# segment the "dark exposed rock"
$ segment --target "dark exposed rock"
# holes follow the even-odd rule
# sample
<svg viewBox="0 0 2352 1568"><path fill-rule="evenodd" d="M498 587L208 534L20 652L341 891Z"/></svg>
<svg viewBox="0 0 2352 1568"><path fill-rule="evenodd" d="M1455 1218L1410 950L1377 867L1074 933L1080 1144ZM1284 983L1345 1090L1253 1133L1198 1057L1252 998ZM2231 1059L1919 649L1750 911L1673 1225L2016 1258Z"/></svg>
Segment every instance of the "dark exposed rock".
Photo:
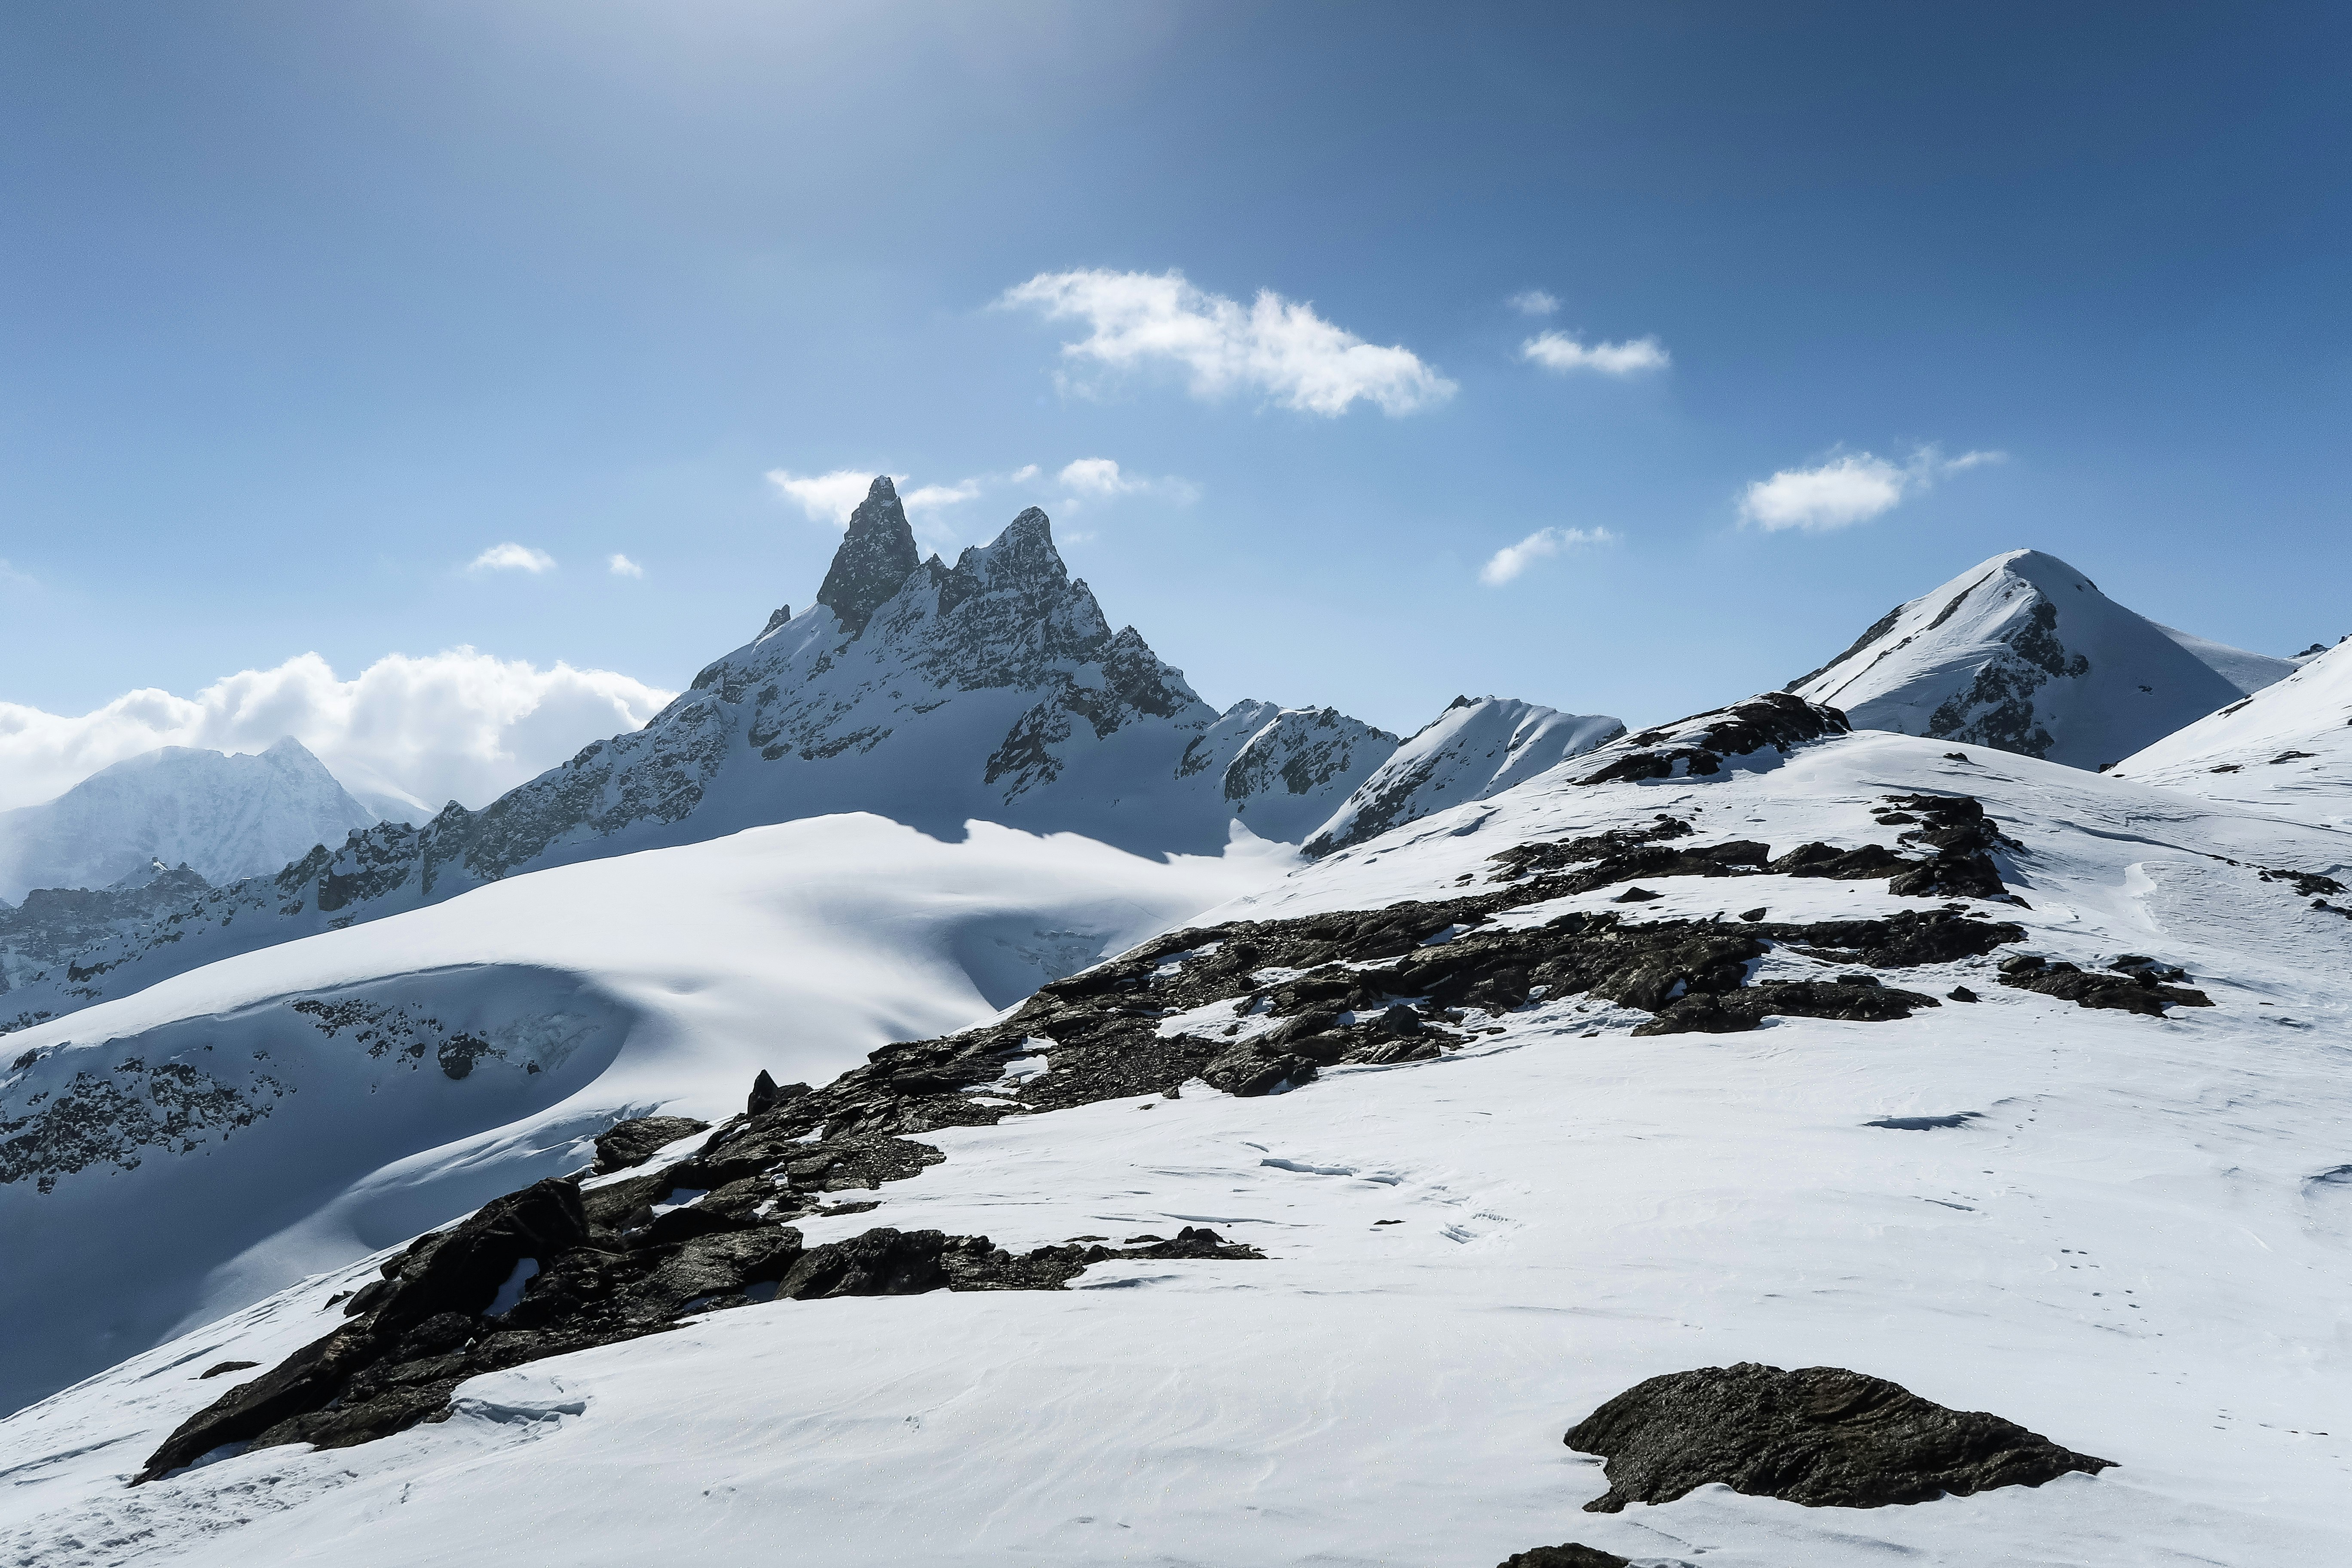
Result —
<svg viewBox="0 0 2352 1568"><path fill-rule="evenodd" d="M363 1443L439 1415L458 1383L481 1373L660 1331L682 1316L781 1297L794 1300L959 1289L1057 1289L1092 1264L1117 1258L1253 1259L1264 1256L1202 1227L1144 1248L1047 1247L1016 1257L982 1237L881 1227L814 1248L776 1215L819 1212L813 1196L881 1167L897 1179L940 1157L916 1144L894 1161L877 1152L898 1140L867 1139L842 1148L793 1142L788 1151L646 1224L650 1203L740 1169L762 1130L744 1128L728 1148L653 1174L582 1193L572 1180L550 1180L496 1201L452 1229L423 1237L348 1305L354 1320L187 1420L153 1453L138 1479L154 1479L226 1445L308 1442L329 1447Z"/></svg>
<svg viewBox="0 0 2352 1568"><path fill-rule="evenodd" d="M1925 1131L1962 1128L1970 1121L1981 1118L1982 1113L1974 1111L1937 1116L1897 1116L1877 1119L1865 1123L1868 1127L1903 1131Z"/></svg>
<svg viewBox="0 0 2352 1568"><path fill-rule="evenodd" d="M238 1360L228 1360L217 1363L199 1374L200 1380L206 1380L236 1371L249 1369L260 1364L257 1362Z"/></svg>
<svg viewBox="0 0 2352 1568"><path fill-rule="evenodd" d="M1575 1542L1570 1542L1559 1546L1545 1546L1517 1553L1505 1561L1498 1568L1630 1568L1629 1559Z"/></svg>
<svg viewBox="0 0 2352 1568"><path fill-rule="evenodd" d="M652 1116L624 1121L595 1140L597 1157L591 1173L602 1175L637 1165L668 1144L707 1129L709 1124L694 1119L672 1116Z"/></svg>
<svg viewBox="0 0 2352 1568"><path fill-rule="evenodd" d="M2087 972L2072 963L2051 961L2033 955L2020 955L2004 961L2000 967L2000 984L2072 1001L2086 1008L2122 1010L2159 1017L2169 1005L2210 1006L2212 1002L2202 991L2161 984L2153 969L2144 968L2124 974Z"/></svg>
<svg viewBox="0 0 2352 1568"><path fill-rule="evenodd" d="M2070 1472L2095 1474L2113 1463L2068 1450L1994 1415L1949 1410L1885 1380L1836 1367L1781 1368L1744 1363L1654 1376L1607 1402L1565 1436L1569 1447L1605 1458L1608 1492L1584 1506L1588 1511L1617 1512L1632 1502L1670 1503L1703 1485L1721 1483L1748 1495L1770 1496L1807 1506L1865 1508L1929 1500L1946 1494L1967 1495L2011 1485L2038 1486Z"/></svg>
<svg viewBox="0 0 2352 1568"><path fill-rule="evenodd" d="M1850 731L1844 715L1834 708L1811 703L1784 692L1766 692L1739 703L1687 718L1617 742L1599 754L1612 758L1592 773L1575 782L1585 784L1719 774L1724 755L1748 755L1768 746L1782 752L1799 744Z"/></svg>
<svg viewBox="0 0 2352 1568"><path fill-rule="evenodd" d="M862 632L877 608L895 595L921 561L893 481L887 476L876 477L866 498L853 512L848 527L817 595L817 603L829 608L853 636Z"/></svg>
<svg viewBox="0 0 2352 1568"><path fill-rule="evenodd" d="M2258 871L2261 879L2284 881L2293 885L2300 896L2308 898L2325 894L2339 894L2347 890L2342 883L2324 875L2292 870L2271 868Z"/></svg>
<svg viewBox="0 0 2352 1568"><path fill-rule="evenodd" d="M756 1115L774 1106L810 1091L810 1086L803 1081L780 1086L767 1070L761 1069L747 1098L746 1114Z"/></svg>

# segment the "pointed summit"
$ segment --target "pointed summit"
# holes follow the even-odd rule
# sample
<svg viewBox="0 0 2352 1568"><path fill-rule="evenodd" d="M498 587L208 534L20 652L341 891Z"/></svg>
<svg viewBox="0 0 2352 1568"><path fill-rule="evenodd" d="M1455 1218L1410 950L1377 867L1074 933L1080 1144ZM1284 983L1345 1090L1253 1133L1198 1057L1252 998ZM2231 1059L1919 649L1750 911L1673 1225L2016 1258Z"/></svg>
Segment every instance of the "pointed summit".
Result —
<svg viewBox="0 0 2352 1568"><path fill-rule="evenodd" d="M894 484L887 475L875 478L866 499L854 511L845 534L816 597L818 603L831 609L852 636L861 633L876 608L893 595L919 563L919 553Z"/></svg>

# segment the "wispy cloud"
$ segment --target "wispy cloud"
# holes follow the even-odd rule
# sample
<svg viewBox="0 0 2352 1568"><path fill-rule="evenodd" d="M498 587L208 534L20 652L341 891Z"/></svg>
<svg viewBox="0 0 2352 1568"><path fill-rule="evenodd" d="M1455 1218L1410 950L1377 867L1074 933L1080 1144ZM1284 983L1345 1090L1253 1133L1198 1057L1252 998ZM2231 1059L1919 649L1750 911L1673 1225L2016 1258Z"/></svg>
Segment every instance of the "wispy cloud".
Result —
<svg viewBox="0 0 2352 1568"><path fill-rule="evenodd" d="M1933 445L1918 447L1907 462L1900 465L1867 452L1841 454L1813 468L1784 469L1747 486L1740 506L1742 519L1769 531L1794 530L1813 532L1832 531L1870 521L1894 509L1910 495L1926 490L1942 478L1982 465L2005 461L2006 454L1997 451L1971 451L1947 460Z"/></svg>
<svg viewBox="0 0 2352 1568"><path fill-rule="evenodd" d="M800 506L810 521L845 529L856 505L865 499L877 468L840 468L812 476L796 475L781 468L768 471L765 478L785 496Z"/></svg>
<svg viewBox="0 0 2352 1568"><path fill-rule="evenodd" d="M1060 469L1055 478L1069 493L1062 504L1074 508L1087 500L1104 500L1126 495L1150 494L1188 505L1198 497L1198 489L1189 481L1173 476L1155 478L1127 474L1117 460L1104 458L1076 458Z"/></svg>
<svg viewBox="0 0 2352 1568"><path fill-rule="evenodd" d="M555 569L557 563L552 556L542 551L509 542L500 543L485 550L469 563L467 570L473 573L514 570L538 574Z"/></svg>
<svg viewBox="0 0 2352 1568"><path fill-rule="evenodd" d="M1480 581L1490 586L1501 586L1516 579L1536 560L1557 555L1571 548L1613 542L1619 536L1605 528L1545 528L1496 552L1480 570Z"/></svg>
<svg viewBox="0 0 2352 1568"><path fill-rule="evenodd" d="M1035 310L1049 320L1081 320L1091 335L1063 346L1064 356L1118 372L1155 362L1188 371L1192 395L1210 402L1246 389L1259 392L1288 408L1329 416L1340 416L1359 401L1369 401L1394 416L1444 402L1457 388L1408 349L1373 344L1318 316L1310 305L1262 289L1250 306L1200 289L1175 270L1159 275L1097 269L1042 274L1004 292L998 305Z"/></svg>
<svg viewBox="0 0 2352 1568"><path fill-rule="evenodd" d="M1564 373L1584 370L1621 376L1667 368L1672 357L1656 338L1649 336L1620 342L1586 345L1569 334L1547 331L1521 344L1521 359L1556 372Z"/></svg>
<svg viewBox="0 0 2352 1568"><path fill-rule="evenodd" d="M645 575L643 567L624 553L614 552L608 557L608 571L612 575L640 579Z"/></svg>
<svg viewBox="0 0 2352 1568"><path fill-rule="evenodd" d="M6 558L0 558L0 586L21 588L30 588L37 585L37 579L16 567Z"/></svg>
<svg viewBox="0 0 2352 1568"><path fill-rule="evenodd" d="M1536 289L1527 290L1511 297L1507 302L1510 307L1526 315L1537 317L1549 316L1557 312L1560 307L1560 301L1546 290Z"/></svg>
<svg viewBox="0 0 2352 1568"><path fill-rule="evenodd" d="M910 515L940 510L976 498L982 492L983 479L969 478L951 485L931 484L901 493L901 501Z"/></svg>

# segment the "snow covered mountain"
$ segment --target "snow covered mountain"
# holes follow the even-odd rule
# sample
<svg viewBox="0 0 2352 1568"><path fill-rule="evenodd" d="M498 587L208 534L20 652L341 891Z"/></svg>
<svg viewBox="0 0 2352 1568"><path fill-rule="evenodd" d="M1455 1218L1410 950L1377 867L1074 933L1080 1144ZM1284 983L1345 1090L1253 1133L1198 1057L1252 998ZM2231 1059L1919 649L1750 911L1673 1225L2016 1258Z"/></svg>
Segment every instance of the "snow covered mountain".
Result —
<svg viewBox="0 0 2352 1568"><path fill-rule="evenodd" d="M0 1421L0 1563L416 1563L442 1558L520 1495L535 1504L519 1561L621 1564L676 1550L756 1561L782 1537L833 1563L1488 1563L1570 1540L1594 1551L1529 1563L2131 1565L2351 1561L2352 1412L2333 1361L2352 1223L2342 1142L2352 920L2300 891L2352 870L2352 832L2034 759L1849 726L1836 712L1776 694L1622 738L1573 763L1271 876L1176 930L990 1017L977 987L911 993L859 901L879 882L936 953L959 950L940 911L1076 846L987 833L948 846L874 823L908 858L874 879L875 842L845 845L810 895L731 854L797 868L838 826L824 821L512 879L436 908L226 963L36 1031L0 1089L0 1124L53 1132L1 1193L12 1227L55 1204L33 1257L85 1234L95 1283L12 1302L12 1326L111 1311L148 1235L107 1247L100 1228L158 1202L186 1225L254 1237L238 1273L320 1271ZM464 1130L402 1162L373 1143L299 1200L266 1182L317 1095L333 1124ZM210 1081L247 1109L131 1146L77 1142L83 1074L156 1110ZM518 1190L455 1224L498 1179ZM972 882L932 886L964 854Z"/></svg>
<svg viewBox="0 0 2352 1568"><path fill-rule="evenodd" d="M1307 854L1322 855L1444 808L1495 795L1623 734L1623 724L1608 717L1574 715L1515 700L1457 698L1440 717L1404 742L1305 844Z"/></svg>
<svg viewBox="0 0 2352 1568"><path fill-rule="evenodd" d="M2310 658L2294 673L2157 742L2116 765L2116 775L2193 794L2292 813L2304 819L2352 826L2352 643L2341 643Z"/></svg>
<svg viewBox="0 0 2352 1568"><path fill-rule="evenodd" d="M1840 707L1858 725L1987 746L2091 770L2107 765L2295 670L2292 661L2241 650L2158 626L2112 601L2069 564L2038 551L2015 551L1994 558L1888 613L1840 657L1787 687L1799 697Z"/></svg>
<svg viewBox="0 0 2352 1568"><path fill-rule="evenodd" d="M1038 832L1071 832L1139 853L1217 854L1238 836L1294 844L1318 832L1398 747L1396 737L1331 710L1243 700L1219 714L1129 626L1113 633L1086 583L1069 578L1042 510L1025 510L991 544L965 550L955 565L919 556L891 480L878 477L855 514L813 607L795 616L782 608L756 639L703 668L684 694L637 731L599 742L477 812L452 803L423 827L383 822L261 876L215 889L44 967L14 959L1 973L0 1033L133 991L207 962L431 903L525 871L716 837L751 826L837 812L871 811L943 837L977 819ZM1527 742L1533 759L1617 725L1615 720L1557 718ZM1431 791L1396 805L1394 821L1446 796Z"/></svg>
<svg viewBox="0 0 2352 1568"><path fill-rule="evenodd" d="M103 889L160 859L167 866L185 865L211 884L274 872L318 845L336 845L377 821L299 742L287 736L254 756L182 747L163 747L115 763L47 803L0 813L0 900L19 901L31 888Z"/></svg>

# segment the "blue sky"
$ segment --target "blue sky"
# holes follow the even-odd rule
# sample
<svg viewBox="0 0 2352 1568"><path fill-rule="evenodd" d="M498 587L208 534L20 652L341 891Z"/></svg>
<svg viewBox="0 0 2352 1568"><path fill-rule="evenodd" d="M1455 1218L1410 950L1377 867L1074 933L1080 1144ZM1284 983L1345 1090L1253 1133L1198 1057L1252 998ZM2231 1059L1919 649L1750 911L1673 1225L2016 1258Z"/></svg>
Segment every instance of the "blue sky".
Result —
<svg viewBox="0 0 2352 1568"><path fill-rule="evenodd" d="M313 650L347 679L383 657L469 646L505 659L610 670L667 689L814 592L837 534L770 476L885 470L970 497L929 508L924 531L951 556L1034 501L1053 510L1071 566L1209 698L1325 702L1407 731L1465 691L1654 721L1782 682L1823 661L1887 608L2004 548L2048 549L2157 619L2274 653L2349 631L2346 509L2350 13L2336 5L912 5L407 4L14 6L0 28L0 700L71 715L150 685L180 694ZM1261 289L1314 312L1302 332L1251 329ZM552 563L467 568L504 543ZM1482 568L1533 534L1516 577ZM1099 333L1126 357L1066 353Z"/></svg>

